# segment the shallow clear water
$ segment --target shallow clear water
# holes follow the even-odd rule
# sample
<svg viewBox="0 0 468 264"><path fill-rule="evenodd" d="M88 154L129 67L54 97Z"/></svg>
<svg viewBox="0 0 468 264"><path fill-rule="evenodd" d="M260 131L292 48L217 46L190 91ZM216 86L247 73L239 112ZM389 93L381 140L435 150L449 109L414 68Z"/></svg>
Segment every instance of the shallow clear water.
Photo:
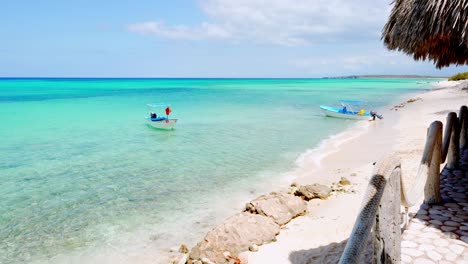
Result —
<svg viewBox="0 0 468 264"><path fill-rule="evenodd" d="M332 134L337 134L355 121L326 118L319 111L319 105L336 105L338 99L358 99L368 101L368 109L377 109L395 100L402 94L428 88L420 85L413 79L121 79L0 79L0 263L51 262L58 256L64 259L79 252L114 244L115 240L122 244L151 242L157 252L164 246L171 246L183 239L190 241L197 238L222 216L234 210L242 197L260 194L272 182L280 180L281 174L292 169L298 156ZM146 103L168 102L173 110L171 117L180 119L174 131L157 131L147 126L143 117L148 114Z"/></svg>

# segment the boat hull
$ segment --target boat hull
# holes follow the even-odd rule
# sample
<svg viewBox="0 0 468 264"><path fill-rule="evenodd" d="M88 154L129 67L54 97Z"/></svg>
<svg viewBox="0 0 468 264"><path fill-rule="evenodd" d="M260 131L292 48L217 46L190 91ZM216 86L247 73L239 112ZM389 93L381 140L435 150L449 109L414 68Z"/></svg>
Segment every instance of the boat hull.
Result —
<svg viewBox="0 0 468 264"><path fill-rule="evenodd" d="M357 112L349 112L345 113L341 112L341 109L325 106L320 106L321 109L323 113L327 116L345 119L367 120L371 117L369 113L366 112L362 115L358 115Z"/></svg>
<svg viewBox="0 0 468 264"><path fill-rule="evenodd" d="M163 120L153 121L151 119L147 118L147 123L153 127L159 129L172 130L176 123L177 123L177 119L167 119Z"/></svg>

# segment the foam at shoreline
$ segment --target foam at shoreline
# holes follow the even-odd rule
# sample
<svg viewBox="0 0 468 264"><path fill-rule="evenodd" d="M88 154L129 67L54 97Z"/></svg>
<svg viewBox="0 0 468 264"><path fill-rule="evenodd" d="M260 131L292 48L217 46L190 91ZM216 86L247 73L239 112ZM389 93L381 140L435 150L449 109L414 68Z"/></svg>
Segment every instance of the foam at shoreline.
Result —
<svg viewBox="0 0 468 264"><path fill-rule="evenodd" d="M320 142L316 148L306 150L303 154L300 155L296 161L296 165L299 167L303 167L309 165L315 165L319 170L322 166L321 161L330 155L340 151L340 146L347 142L359 137L363 134L367 132L369 128L369 123L366 121L358 121L358 123L352 126L346 130L338 134L332 135L325 139Z"/></svg>
<svg viewBox="0 0 468 264"><path fill-rule="evenodd" d="M392 133L394 133L393 127L398 118L394 113L389 110L394 104L394 103L378 108L379 113L383 114L384 119L370 122L368 121L357 121L357 123L340 133L332 135L321 141L317 147L305 151L296 161L296 168L288 174L289 181L296 181L301 184L318 183L328 185L332 182L338 180L338 176L330 177L335 173L332 171L341 171L348 170L352 167L358 167L370 162L368 158L370 153L364 153L360 150L375 146L379 146L380 150L373 154L373 159L377 159L382 156L387 152L391 150L391 146L393 141ZM409 95L404 95L395 100L400 101ZM360 145L361 149L355 146Z"/></svg>

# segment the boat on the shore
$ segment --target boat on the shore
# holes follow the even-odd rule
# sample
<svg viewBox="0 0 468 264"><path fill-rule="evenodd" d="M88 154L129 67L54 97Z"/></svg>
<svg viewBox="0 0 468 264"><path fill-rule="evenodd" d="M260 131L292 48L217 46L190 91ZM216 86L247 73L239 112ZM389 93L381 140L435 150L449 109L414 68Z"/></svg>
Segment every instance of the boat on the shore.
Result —
<svg viewBox="0 0 468 264"><path fill-rule="evenodd" d="M340 100L341 108L332 107L328 106L320 105L322 112L327 116L339 118L349 119L366 120L371 118L372 116L370 112L366 112L362 106L364 103L363 101L355 100Z"/></svg>
<svg viewBox="0 0 468 264"><path fill-rule="evenodd" d="M169 119L169 116L172 111L172 110L168 104L160 103L154 103L152 104L147 104L148 108L150 109L150 113L149 117L145 117L146 120L149 125L155 128L168 130L173 129L173 128L177 122L178 119ZM156 110L160 109L164 109L166 116L160 116L158 115Z"/></svg>

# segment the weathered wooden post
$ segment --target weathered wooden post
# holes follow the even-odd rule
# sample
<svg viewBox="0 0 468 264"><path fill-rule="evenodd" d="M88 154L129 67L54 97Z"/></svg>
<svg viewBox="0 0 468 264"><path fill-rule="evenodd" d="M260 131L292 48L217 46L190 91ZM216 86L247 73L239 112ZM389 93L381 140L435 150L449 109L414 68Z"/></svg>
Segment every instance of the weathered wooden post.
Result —
<svg viewBox="0 0 468 264"><path fill-rule="evenodd" d="M396 183L399 189L401 173L401 163L399 159L396 155L391 155L384 159L382 163L378 163L366 191L360 213L357 218L353 229L344 251L340 259L340 264L349 264L360 263L360 259L366 248L367 242L373 226L374 230L373 244L376 245L378 251L374 253L373 263L399 263L400 255L400 191L395 191ZM385 202L382 201L384 193L386 194ZM386 222L391 220L393 224Z"/></svg>
<svg viewBox="0 0 468 264"><path fill-rule="evenodd" d="M361 256L365 249L365 246L371 232L378 206L385 187L386 181L383 175L374 174L371 179L367 188L360 213L357 218L351 234L338 264L355 264L360 263Z"/></svg>
<svg viewBox="0 0 468 264"><path fill-rule="evenodd" d="M450 169L454 169L458 166L459 152L459 121L455 112L450 112L447 117L446 125L444 135L442 153L442 162L447 159L446 168Z"/></svg>
<svg viewBox="0 0 468 264"><path fill-rule="evenodd" d="M424 190L424 204L437 204L441 202L440 189L440 173L441 155L442 133L442 123L439 121L435 121L429 126L428 133L426 143L423 155L421 162L420 169L423 168L423 171L426 171L426 180Z"/></svg>
<svg viewBox="0 0 468 264"><path fill-rule="evenodd" d="M385 187L375 219L373 240L374 252L374 263L383 264L400 263L401 257L401 217L400 213L401 205L401 190L400 188L401 170L399 166L392 171Z"/></svg>
<svg viewBox="0 0 468 264"><path fill-rule="evenodd" d="M459 118L460 138L459 136L460 144L460 149L464 150L465 149L468 147L468 134L467 136L468 131L466 130L468 130L467 125L468 127L468 111L467 106L463 106L460 108L459 117Z"/></svg>

